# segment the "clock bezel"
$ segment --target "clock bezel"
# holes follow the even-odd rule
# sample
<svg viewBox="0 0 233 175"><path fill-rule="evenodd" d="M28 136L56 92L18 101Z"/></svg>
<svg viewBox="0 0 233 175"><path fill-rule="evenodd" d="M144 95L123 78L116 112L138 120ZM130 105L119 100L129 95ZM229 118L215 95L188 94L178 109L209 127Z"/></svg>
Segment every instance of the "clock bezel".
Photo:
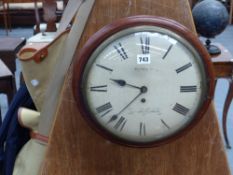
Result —
<svg viewBox="0 0 233 175"><path fill-rule="evenodd" d="M208 53L202 44L196 36L184 26L173 20L161 17L149 16L142 15L140 16L134 16L121 19L106 26L101 29L90 38L86 43L81 50L79 55L75 59L73 70L73 78L72 82L73 88L73 92L77 106L82 116L92 128L107 139L115 143L128 146L135 147L146 147L159 146L166 143L173 141L187 133L191 129L199 122L204 115L213 97L214 91L214 78L213 67ZM124 139L118 137L112 134L98 124L96 120L92 117L85 104L81 86L82 79L85 67L89 59L98 46L111 36L121 31L132 27L141 26L155 26L167 29L175 33L179 36L183 38L192 45L199 54L202 59L207 77L207 98L203 102L202 106L197 113L196 117L185 127L180 130L174 134L165 138L156 141L148 142L138 142L128 141Z"/></svg>

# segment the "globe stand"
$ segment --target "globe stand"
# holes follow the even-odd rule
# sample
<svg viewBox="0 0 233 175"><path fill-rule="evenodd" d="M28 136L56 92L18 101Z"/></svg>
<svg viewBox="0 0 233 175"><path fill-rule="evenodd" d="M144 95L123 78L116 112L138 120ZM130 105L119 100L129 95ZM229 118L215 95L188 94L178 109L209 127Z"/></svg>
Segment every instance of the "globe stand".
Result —
<svg viewBox="0 0 233 175"><path fill-rule="evenodd" d="M206 47L210 55L218 55L222 52L221 51L217 46L211 44L211 40L209 39L207 39L205 43L206 43L205 47Z"/></svg>

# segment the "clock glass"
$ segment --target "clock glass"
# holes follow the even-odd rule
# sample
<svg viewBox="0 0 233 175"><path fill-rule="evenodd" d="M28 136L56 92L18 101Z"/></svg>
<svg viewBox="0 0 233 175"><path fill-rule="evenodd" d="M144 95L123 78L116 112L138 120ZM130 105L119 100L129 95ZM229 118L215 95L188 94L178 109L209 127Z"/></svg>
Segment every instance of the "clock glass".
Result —
<svg viewBox="0 0 233 175"><path fill-rule="evenodd" d="M126 28L116 32L102 41L93 51L85 64L81 78L80 89L83 103L88 116L92 123L103 132L121 142L126 142L130 145L145 145L169 138L189 126L196 118L198 112L208 97L207 97L209 85L208 75L206 73L202 58L196 49L185 39L173 31L158 26L148 25L141 25Z"/></svg>

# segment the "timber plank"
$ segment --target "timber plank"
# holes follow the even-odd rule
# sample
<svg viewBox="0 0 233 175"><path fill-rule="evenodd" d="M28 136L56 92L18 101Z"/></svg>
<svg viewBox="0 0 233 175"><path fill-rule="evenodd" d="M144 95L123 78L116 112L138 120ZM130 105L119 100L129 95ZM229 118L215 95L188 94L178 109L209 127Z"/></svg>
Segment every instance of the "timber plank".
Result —
<svg viewBox="0 0 233 175"><path fill-rule="evenodd" d="M209 175L230 175L225 153L213 104L211 104L208 111L205 116L198 125L183 137L174 142L159 147L138 149L121 146L110 142L106 140L89 127L87 123L84 121L76 107L72 92L71 82L72 76L72 66L69 71L61 94L61 98L54 125L52 130L47 153L42 170L42 174L46 175L50 175L54 174L59 175L136 175ZM90 17L76 54L90 36L102 27L120 18L133 15L152 15L163 16L174 19L183 24L195 32L194 26L189 5L187 0L96 0L94 8Z"/></svg>

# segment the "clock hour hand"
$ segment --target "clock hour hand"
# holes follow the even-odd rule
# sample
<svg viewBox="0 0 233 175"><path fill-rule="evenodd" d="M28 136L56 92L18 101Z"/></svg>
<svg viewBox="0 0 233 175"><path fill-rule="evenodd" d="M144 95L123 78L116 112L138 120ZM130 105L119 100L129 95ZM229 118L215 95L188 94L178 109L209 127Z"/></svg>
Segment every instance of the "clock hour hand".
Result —
<svg viewBox="0 0 233 175"><path fill-rule="evenodd" d="M117 118L118 120L118 116L126 109L140 96L144 93L146 93L148 89L147 88L146 86L142 86L141 88L140 86L140 92L137 96L133 98L134 99L130 101L121 111L116 114L112 116L108 122L109 123L116 120Z"/></svg>
<svg viewBox="0 0 233 175"><path fill-rule="evenodd" d="M109 79L112 81L116 83L120 86L124 87L125 86L129 86L140 90L142 88L134 85L128 84L125 80L119 79Z"/></svg>

